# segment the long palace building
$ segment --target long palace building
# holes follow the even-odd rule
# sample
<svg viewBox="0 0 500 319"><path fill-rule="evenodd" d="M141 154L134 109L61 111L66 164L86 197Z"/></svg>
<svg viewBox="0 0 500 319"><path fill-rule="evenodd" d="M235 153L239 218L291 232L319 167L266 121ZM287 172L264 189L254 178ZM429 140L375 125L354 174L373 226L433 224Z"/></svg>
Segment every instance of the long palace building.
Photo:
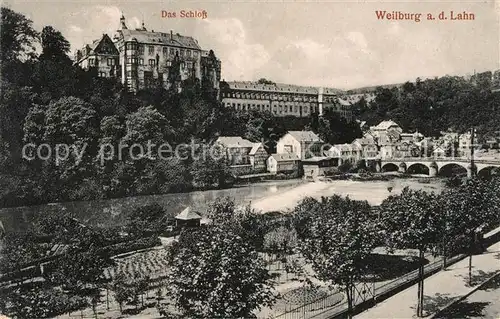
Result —
<svg viewBox="0 0 500 319"><path fill-rule="evenodd" d="M222 81L220 88L222 102L224 106L238 110L255 110L272 112L276 116L287 116L306 117L314 113L323 114L324 109L330 109L351 122L352 119L351 103L340 96L344 95L341 90L332 88L312 87L275 83L277 84L263 84L255 82L247 82L243 81L231 82L226 82Z"/></svg>
<svg viewBox="0 0 500 319"><path fill-rule="evenodd" d="M205 88L209 88L218 92L221 73L221 61L217 59L212 50L208 51L202 49L194 38L169 31L169 33L150 31L145 28L143 23L142 28L134 29L129 29L126 24L125 18L122 14L119 28L112 39L106 34L76 52L75 63L84 69L95 68L99 76L119 79L130 91L135 92L141 89L159 86L169 88L173 85L179 86L181 81L191 78L198 79Z"/></svg>

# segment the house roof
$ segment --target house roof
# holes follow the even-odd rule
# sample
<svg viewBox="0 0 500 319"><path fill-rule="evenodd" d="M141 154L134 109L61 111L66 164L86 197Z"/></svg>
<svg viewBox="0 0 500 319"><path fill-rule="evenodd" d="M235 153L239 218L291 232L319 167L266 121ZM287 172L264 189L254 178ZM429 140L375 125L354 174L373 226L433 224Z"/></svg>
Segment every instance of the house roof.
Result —
<svg viewBox="0 0 500 319"><path fill-rule="evenodd" d="M115 45L111 39L107 34L103 34L100 39L93 40L91 44L87 44L83 46L80 50L77 50L77 54L81 54L80 58L77 57L78 61L74 62L78 62L82 59L90 55L97 53L96 50L99 46L99 45L105 41L108 41L110 46L113 46L114 53L106 53L109 54L114 55L118 55L119 53Z"/></svg>
<svg viewBox="0 0 500 319"><path fill-rule="evenodd" d="M253 143L253 146L249 153L249 155L255 155L258 150L262 145L262 143Z"/></svg>
<svg viewBox="0 0 500 319"><path fill-rule="evenodd" d="M345 106L351 106L352 104L352 103L343 99L339 98L337 99L339 104Z"/></svg>
<svg viewBox="0 0 500 319"><path fill-rule="evenodd" d="M296 139L297 141L302 142L322 142L322 141L318 135L311 131L289 131L288 133Z"/></svg>
<svg viewBox="0 0 500 319"><path fill-rule="evenodd" d="M381 122L373 128L380 130L386 130L393 126L398 126L399 128L399 125L395 122L391 120L386 120Z"/></svg>
<svg viewBox="0 0 500 319"><path fill-rule="evenodd" d="M353 143L357 142L358 143L362 146L367 145L375 145L375 142L373 138L368 138L364 137L362 138L358 138L353 141Z"/></svg>
<svg viewBox="0 0 500 319"><path fill-rule="evenodd" d="M333 157L327 156L328 157L320 156L316 156L302 160L303 163L314 163L329 160L333 159Z"/></svg>
<svg viewBox="0 0 500 319"><path fill-rule="evenodd" d="M333 149L344 150L352 150L353 146L350 144L346 144L346 143L344 144L337 144L333 145L330 149L335 148Z"/></svg>
<svg viewBox="0 0 500 319"><path fill-rule="evenodd" d="M226 147L231 148L244 147L248 147L253 149L255 143L252 142L248 140L242 138L238 136L220 136L216 141L216 143L219 143Z"/></svg>
<svg viewBox="0 0 500 319"><path fill-rule="evenodd" d="M175 217L176 219L185 220L191 220L200 219L200 221L202 217L196 213L191 210L190 207L187 207L179 214Z"/></svg>
<svg viewBox="0 0 500 319"><path fill-rule="evenodd" d="M123 29L118 32L121 32L123 37L124 41L133 41L135 40L140 43L159 44L182 47L199 50L201 49L197 42L194 38L187 36L183 36L177 33L167 33L150 31L144 30L139 30Z"/></svg>
<svg viewBox="0 0 500 319"><path fill-rule="evenodd" d="M274 158L277 162L288 161L298 161L299 159L298 155L294 153L277 153L275 154L271 154L270 157Z"/></svg>

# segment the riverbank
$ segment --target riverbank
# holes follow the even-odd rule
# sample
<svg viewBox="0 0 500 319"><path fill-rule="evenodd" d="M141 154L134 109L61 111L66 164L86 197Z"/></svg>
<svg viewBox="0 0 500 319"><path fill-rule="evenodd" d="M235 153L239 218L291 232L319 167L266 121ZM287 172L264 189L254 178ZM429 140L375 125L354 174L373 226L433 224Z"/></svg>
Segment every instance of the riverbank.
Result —
<svg viewBox="0 0 500 319"><path fill-rule="evenodd" d="M308 182L301 179L266 181L217 190L197 191L186 193L175 193L160 195L139 196L102 200L67 202L33 206L6 208L0 209L0 218L7 232L12 231L21 231L27 227L37 214L63 210L73 215L86 224L101 227L117 226L123 224L128 214L137 207L157 203L163 207L168 215L172 217L179 213L188 206L192 209L203 214L207 208L209 203L221 197L230 197L239 205L251 204L252 207L262 212L291 209L303 198L309 196L317 198L338 194L360 200L366 200L373 205L379 205L381 201L391 194L387 188L392 187L392 193L396 193L406 186L429 191L437 191L443 187L444 181L440 179L428 178L423 178L383 174L382 176L390 176L389 180L377 180L378 177L374 175L376 180L366 181L339 180L315 182Z"/></svg>
<svg viewBox="0 0 500 319"><path fill-rule="evenodd" d="M168 215L175 216L188 206L199 212L204 212L210 202L222 197L231 197L239 204L246 204L259 199L291 189L305 182L301 179L294 180L268 181L235 186L231 188L190 192L186 193L172 193L160 195L150 195L98 200L51 203L42 205L4 208L0 209L0 220L7 232L12 231L22 231L35 218L37 214L54 212L63 210L73 215L86 224L102 227L116 226L122 224L129 213L137 207L157 203L164 207Z"/></svg>
<svg viewBox="0 0 500 319"><path fill-rule="evenodd" d="M440 192L444 187L444 180L436 179L429 180L432 182L424 182L419 178L406 178L404 179L394 179L387 181L355 181L349 180L319 181L306 183L276 195L271 195L258 201L252 202L252 208L262 212L277 211L285 211L293 209L301 200L307 197L312 197L318 199L324 196L331 196L335 194L348 197L357 200L367 200L370 205L376 206L381 204L384 199L393 194L399 194L405 187L409 187L413 189L420 189L431 192ZM387 188L392 188L390 192Z"/></svg>

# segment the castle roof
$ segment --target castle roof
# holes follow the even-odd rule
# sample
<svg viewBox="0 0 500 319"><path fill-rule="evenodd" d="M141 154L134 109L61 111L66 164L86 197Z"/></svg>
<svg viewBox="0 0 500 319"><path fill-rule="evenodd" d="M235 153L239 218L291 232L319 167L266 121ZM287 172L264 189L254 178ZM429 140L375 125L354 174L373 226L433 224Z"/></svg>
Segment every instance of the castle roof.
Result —
<svg viewBox="0 0 500 319"><path fill-rule="evenodd" d="M231 89L264 91L286 93L292 93L311 94L318 95L321 89L323 94L337 94L343 91L335 88L320 88L311 86L303 86L288 84L279 83L271 84L263 84L255 82L249 81L231 81L227 83Z"/></svg>
<svg viewBox="0 0 500 319"><path fill-rule="evenodd" d="M119 31L122 35L124 41L137 41L138 43L151 44L160 44L181 47L197 50L201 50L201 48L193 37L188 36L184 36L177 33L169 33L149 31L143 29L135 30L128 29L124 29Z"/></svg>

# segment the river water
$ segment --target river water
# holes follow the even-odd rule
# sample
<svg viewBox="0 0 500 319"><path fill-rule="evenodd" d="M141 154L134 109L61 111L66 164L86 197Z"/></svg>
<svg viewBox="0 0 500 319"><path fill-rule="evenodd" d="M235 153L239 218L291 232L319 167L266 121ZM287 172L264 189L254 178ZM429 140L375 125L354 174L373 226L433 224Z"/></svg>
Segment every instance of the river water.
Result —
<svg viewBox="0 0 500 319"><path fill-rule="evenodd" d="M373 205L378 205L389 195L399 193L406 186L415 189L438 192L444 187L441 180L433 179L428 183L423 183L417 177L408 179L397 179L389 181L372 181L366 182L344 181L320 182L305 182L301 180L273 181L257 183L225 189L160 195L142 196L104 200L68 202L26 207L5 208L0 210L0 218L7 232L24 229L36 214L60 210L65 210L73 214L85 223L102 226L117 225L123 223L125 216L136 207L153 203L157 203L163 206L168 214L175 215L189 206L194 210L203 213L209 203L217 198L227 196L233 198L236 203L244 205L251 204L253 208L262 211L285 210L293 208L302 198L309 196L317 198L332 195L336 193L353 199L366 200ZM392 187L392 191L388 192L388 187Z"/></svg>

